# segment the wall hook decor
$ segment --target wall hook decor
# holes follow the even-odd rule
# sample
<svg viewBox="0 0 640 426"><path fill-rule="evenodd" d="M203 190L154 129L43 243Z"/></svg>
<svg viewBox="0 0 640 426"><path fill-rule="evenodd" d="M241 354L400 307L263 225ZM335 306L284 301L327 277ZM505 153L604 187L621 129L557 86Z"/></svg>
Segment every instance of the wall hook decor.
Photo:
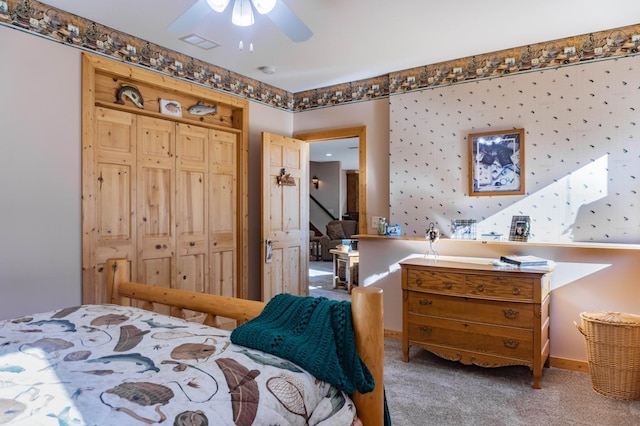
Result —
<svg viewBox="0 0 640 426"><path fill-rule="evenodd" d="M296 186L295 179L295 178L288 173L287 174L285 168L282 168L279 175L276 178L278 187L279 186Z"/></svg>

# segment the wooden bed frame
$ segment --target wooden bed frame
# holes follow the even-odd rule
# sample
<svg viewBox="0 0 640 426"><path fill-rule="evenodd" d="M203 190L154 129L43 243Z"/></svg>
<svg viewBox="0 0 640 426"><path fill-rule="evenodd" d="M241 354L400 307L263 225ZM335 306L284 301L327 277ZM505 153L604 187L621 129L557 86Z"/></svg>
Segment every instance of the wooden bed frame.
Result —
<svg viewBox="0 0 640 426"><path fill-rule="evenodd" d="M107 259L107 282L111 285L107 290L109 299L113 304L129 306L132 299L143 302L142 308L153 311L156 304L170 307L170 316L185 318L184 309L206 314L204 324L216 327L218 323L217 317L229 318L244 322L256 317L265 306L264 302L255 301L187 291L130 282L129 260L125 259ZM352 292L352 315L357 349L360 356L371 372L375 381L375 390L366 394L355 393L352 397L356 407L358 416L364 426L382 426L384 422L384 403L383 380L384 345L383 304L382 289L373 287L355 287Z"/></svg>

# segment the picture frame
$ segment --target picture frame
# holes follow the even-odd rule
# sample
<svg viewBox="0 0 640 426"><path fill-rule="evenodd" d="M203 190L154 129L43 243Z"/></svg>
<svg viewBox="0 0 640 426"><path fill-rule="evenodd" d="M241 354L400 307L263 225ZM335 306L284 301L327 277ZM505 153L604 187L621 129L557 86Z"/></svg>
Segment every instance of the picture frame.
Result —
<svg viewBox="0 0 640 426"><path fill-rule="evenodd" d="M512 216L512 218L509 236L509 241L516 241L527 242L530 234L530 216Z"/></svg>
<svg viewBox="0 0 640 426"><path fill-rule="evenodd" d="M386 231L386 235L391 236L401 236L401 226L399 225L388 225Z"/></svg>
<svg viewBox="0 0 640 426"><path fill-rule="evenodd" d="M517 129L468 134L469 166L469 196L523 195L525 191L524 136L524 128Z"/></svg>
<svg viewBox="0 0 640 426"><path fill-rule="evenodd" d="M159 99L160 111L163 114L172 116L177 117L182 117L182 108L180 103L176 101L164 99Z"/></svg>
<svg viewBox="0 0 640 426"><path fill-rule="evenodd" d="M473 219L451 219L451 238L455 239L476 240L477 225L477 221Z"/></svg>

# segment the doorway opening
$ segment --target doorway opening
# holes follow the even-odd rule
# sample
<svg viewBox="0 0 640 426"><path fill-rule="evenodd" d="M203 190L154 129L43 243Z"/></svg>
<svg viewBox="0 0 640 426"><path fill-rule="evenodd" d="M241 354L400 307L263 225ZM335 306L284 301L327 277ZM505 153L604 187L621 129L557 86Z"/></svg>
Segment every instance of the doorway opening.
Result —
<svg viewBox="0 0 640 426"><path fill-rule="evenodd" d="M333 150L347 150L351 147L357 146L357 163L349 163L343 170L355 170L357 164L357 172L351 175L347 174L344 183L345 187L352 186L344 189L352 195L346 201L340 200L338 206L337 208L333 207L334 215L333 219L342 219L345 212L347 217L358 221L356 234L366 234L366 126L354 127L297 134L296 138L310 143L329 142L325 145L328 149L332 145L339 144ZM317 281L314 277L327 276L332 284L333 277L333 261L322 259L318 260L314 256L309 263L310 286L309 288L310 294L317 294L321 291L312 288L312 282ZM350 300L350 296L345 288L340 287L336 290L331 289L329 295L321 294L326 297L334 293L339 300ZM322 184L322 177L310 173L309 178L317 177L318 189ZM326 232L322 223L318 228L322 233ZM335 155L335 160L340 160L339 155ZM311 144L309 152L315 147ZM323 256L327 259L326 250ZM355 203L353 199L354 193L356 198ZM312 189L316 184L312 182ZM354 175L358 178L354 181Z"/></svg>

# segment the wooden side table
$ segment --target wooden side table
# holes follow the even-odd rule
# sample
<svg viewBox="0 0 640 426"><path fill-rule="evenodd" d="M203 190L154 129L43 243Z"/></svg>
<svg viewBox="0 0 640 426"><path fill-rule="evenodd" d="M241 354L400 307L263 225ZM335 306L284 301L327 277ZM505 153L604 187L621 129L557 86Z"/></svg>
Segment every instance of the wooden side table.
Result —
<svg viewBox="0 0 640 426"><path fill-rule="evenodd" d="M357 269L359 265L359 251L343 251L335 249L328 250L333 256L333 288L337 288L339 286L346 286L349 294L350 294L353 286L357 285L356 278L358 273ZM340 276L340 271L342 267L344 270L344 277Z"/></svg>

